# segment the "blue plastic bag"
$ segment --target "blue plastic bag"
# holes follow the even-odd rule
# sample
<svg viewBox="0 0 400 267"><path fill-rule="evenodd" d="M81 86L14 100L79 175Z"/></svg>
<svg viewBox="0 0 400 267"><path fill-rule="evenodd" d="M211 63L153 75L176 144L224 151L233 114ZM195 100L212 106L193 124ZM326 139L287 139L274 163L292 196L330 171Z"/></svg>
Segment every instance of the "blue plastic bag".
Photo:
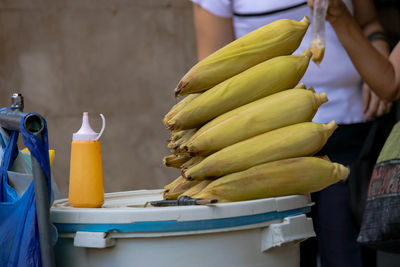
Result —
<svg viewBox="0 0 400 267"><path fill-rule="evenodd" d="M10 135L9 140L5 148L0 167L0 262L1 266L41 266L39 235L36 216L36 208L33 181L23 195L19 196L13 187L9 185L7 171L10 169L18 154L17 141L19 133L13 130ZM50 168L48 150L48 146L47 127L44 119L43 142L25 129L23 124L24 118L21 121L21 133L25 144L32 154L38 161L46 177L47 183L50 186ZM48 186L49 200L51 195L51 187Z"/></svg>

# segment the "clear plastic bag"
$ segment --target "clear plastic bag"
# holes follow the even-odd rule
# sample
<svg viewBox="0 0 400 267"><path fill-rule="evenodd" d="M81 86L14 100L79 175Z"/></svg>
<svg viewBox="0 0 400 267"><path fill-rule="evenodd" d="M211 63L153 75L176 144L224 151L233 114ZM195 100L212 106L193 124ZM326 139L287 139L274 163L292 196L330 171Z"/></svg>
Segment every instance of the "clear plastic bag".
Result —
<svg viewBox="0 0 400 267"><path fill-rule="evenodd" d="M312 59L318 66L323 59L325 51L326 46L325 27L325 22L329 0L314 0L313 17L313 25L312 32L313 30L313 35L310 46L310 50L312 53Z"/></svg>

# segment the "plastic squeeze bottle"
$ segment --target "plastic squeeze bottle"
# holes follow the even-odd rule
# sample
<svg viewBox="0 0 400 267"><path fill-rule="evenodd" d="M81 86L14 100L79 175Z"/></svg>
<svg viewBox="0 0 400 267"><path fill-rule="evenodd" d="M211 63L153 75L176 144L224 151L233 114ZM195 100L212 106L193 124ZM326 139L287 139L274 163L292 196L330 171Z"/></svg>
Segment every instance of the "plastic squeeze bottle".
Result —
<svg viewBox="0 0 400 267"><path fill-rule="evenodd" d="M105 117L100 113L103 123L103 125L100 133L96 133L90 126L88 112L83 113L82 125L78 132L74 133L71 148L70 175L69 194L69 204L74 207L89 208L100 208L104 202L104 192L103 171L102 164L101 147L99 139L104 131L105 125Z"/></svg>

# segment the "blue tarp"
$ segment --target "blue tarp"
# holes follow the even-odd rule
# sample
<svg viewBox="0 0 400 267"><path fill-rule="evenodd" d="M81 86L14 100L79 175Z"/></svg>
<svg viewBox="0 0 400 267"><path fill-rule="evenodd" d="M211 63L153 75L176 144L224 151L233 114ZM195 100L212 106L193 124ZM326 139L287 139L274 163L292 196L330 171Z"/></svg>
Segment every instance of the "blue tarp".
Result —
<svg viewBox="0 0 400 267"><path fill-rule="evenodd" d="M33 182L20 198L16 191L9 185L7 172L11 167L18 154L17 139L20 132L12 131L9 139L4 149L0 169L0 266L41 266L39 235L36 214L36 208ZM21 121L21 132L25 146L29 149L31 155L37 159L46 177L47 184L50 185L50 168L48 150L48 140L46 123L44 119L43 142L25 129L23 124L24 118ZM51 186L48 187L49 200L51 195ZM4 139L0 144L5 145ZM31 115L27 113L25 116Z"/></svg>

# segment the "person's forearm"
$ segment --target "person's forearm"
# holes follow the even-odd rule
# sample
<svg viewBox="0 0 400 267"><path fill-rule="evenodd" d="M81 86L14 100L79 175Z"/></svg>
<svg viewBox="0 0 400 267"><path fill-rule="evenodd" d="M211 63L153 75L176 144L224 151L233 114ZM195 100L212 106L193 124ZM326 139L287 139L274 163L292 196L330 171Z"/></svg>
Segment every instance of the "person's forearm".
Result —
<svg viewBox="0 0 400 267"><path fill-rule="evenodd" d="M396 78L393 66L387 58L383 55L367 40L359 26L352 16L348 13L331 22L331 23L336 32L337 35L350 57L354 65L364 80L374 91L380 98L391 101L395 98L396 94L395 82Z"/></svg>
<svg viewBox="0 0 400 267"><path fill-rule="evenodd" d="M356 12L355 18L358 23L362 29L364 34L370 41L373 46L382 54L386 57L388 57L390 53L390 47L386 39L381 35L384 31L383 27L379 22L374 4L373 4L372 0L353 0L354 6Z"/></svg>

